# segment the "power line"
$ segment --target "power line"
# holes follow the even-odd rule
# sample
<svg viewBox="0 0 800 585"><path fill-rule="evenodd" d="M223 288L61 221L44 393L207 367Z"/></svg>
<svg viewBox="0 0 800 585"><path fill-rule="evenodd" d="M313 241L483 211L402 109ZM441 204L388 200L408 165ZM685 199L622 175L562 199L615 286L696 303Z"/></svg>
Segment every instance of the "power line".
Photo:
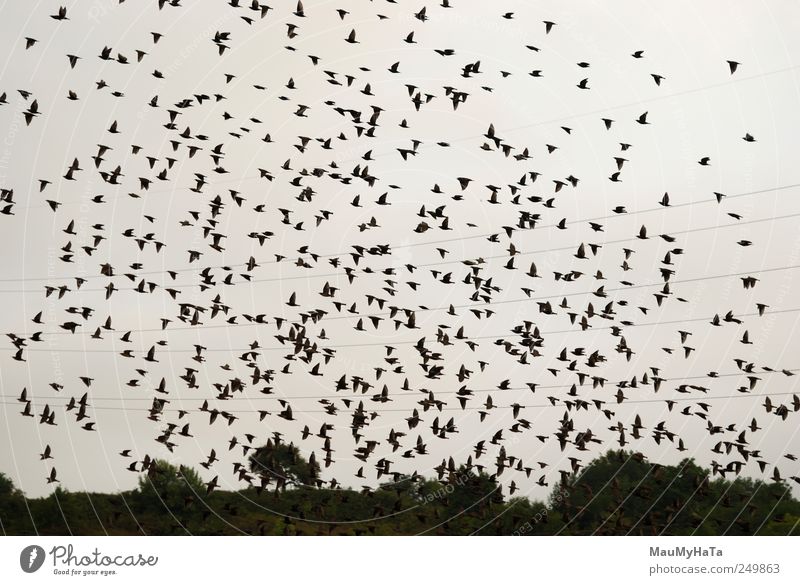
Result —
<svg viewBox="0 0 800 585"><path fill-rule="evenodd" d="M606 330L616 327L623 329L637 327L658 326L711 320L715 315L699 317L640 323L635 323L628 325L612 325L600 327L590 327L594 331ZM373 347L391 345L415 345L419 340L371 342L327 345L319 349L337 349L353 347ZM117 350L88 348L80 349L50 348L26 348L24 352L59 353L117 353ZM215 352L286 351L292 348L288 346L260 347L253 349L249 347L239 348L205 348L202 352ZM501 334L464 337L458 341L473 341L489 339L502 339L506 337L519 337L527 334L507 332ZM160 348L158 353L196 353L196 348L167 348ZM552 335L584 332L580 329L564 329L566 330L541 331L540 335ZM788 309L764 310L763 315L792 313L800 311L800 307ZM191 330L201 326L168 330L154 329L139 330L136 332ZM757 316L762 316L761 312L736 314L737 318ZM133 353L145 354L148 350L129 350ZM0 348L0 349L14 352L18 348ZM51 332L60 334L71 335L65 332ZM222 324L218 327L228 327ZM87 331L80 334L88 334Z"/></svg>
<svg viewBox="0 0 800 585"><path fill-rule="evenodd" d="M232 396L224 399L215 397L186 397L169 395L173 400L182 401L195 401L218 400L222 401L239 400L253 401L258 400L278 400L327 399L336 398L345 399L368 398L370 394L362 393L344 394L337 392L319 395L270 395L249 397L245 396ZM738 371L710 376L706 374L680 377L676 378L660 378L665 383L671 383L708 378L713 379L746 376L781 374L800 372L800 367L796 368L755 372ZM92 396L90 400L125 401L150 401L161 397L155 396L142 397L138 396ZM482 388L478 389L468 388L472 393L484 393L495 392L502 394L509 391L524 390L530 390L530 386L512 386L504 389L498 388ZM392 398L409 397L421 398L428 395L429 389L420 389L416 391L405 391L393 394ZM546 390L568 388L573 386L584 387L584 385L570 384L535 384L536 390ZM37 395L28 395L29 399L51 400L55 399L69 401L73 396L56 394L51 396ZM435 391L434 395L444 395L457 394L459 390L447 390L443 391ZM629 380L621 380L615 383L604 384L604 387L618 387L619 384ZM0 398L18 398L13 394L0 394Z"/></svg>
<svg viewBox="0 0 800 585"><path fill-rule="evenodd" d="M681 91L659 95L653 97L599 109L549 119L513 127L506 129L501 133L508 133L561 122L599 114L606 112L629 108L643 104L679 97L718 88L789 72L798 69L800 64L752 75L733 78L726 81ZM262 179L261 173L257 175L247 175L206 183L211 186L234 184L249 180ZM482 138L484 134L473 134L449 140L448 143L458 143L477 138ZM173 193L189 187L177 188L148 190L148 194ZM19 209L40 208L47 207L42 204L35 206L24 206ZM375 153L372 158L378 158L394 152L390 151L386 153ZM83 202L65 202L61 205L77 205ZM350 158L340 162L351 162L362 159L357 158ZM425 148L427 144L420 144L421 149Z"/></svg>
<svg viewBox="0 0 800 585"><path fill-rule="evenodd" d="M604 289L604 293L660 286L712 280L737 276L744 276L758 273L773 272L798 269L800 265L751 270L744 272L724 274L658 282ZM543 296L501 300L469 305L452 305L453 308L479 309L486 306L534 301L546 300L590 294L596 294L597 290L592 291L586 291L556 294ZM383 316L390 315L385 312L384 313L349 315L335 315L331 317L325 317L326 321L360 317ZM416 309L413 312L419 312L449 310L451 306L445 307L424 308Z"/></svg>
<svg viewBox="0 0 800 585"><path fill-rule="evenodd" d="M513 255L504 254L463 260L455 260L424 264L416 267L442 266L452 264L462 264L467 261L471 262L513 258L515 256L529 256L529 255L571 250L575 249L575 244L552 248L535 250L526 252L518 251ZM697 233L712 230L729 228L800 217L800 212L751 220L722 225L716 225L673 231L669 233L681 235L692 233ZM237 284L271 282L319 277L346 277L348 273L334 273L322 275L304 275L289 277L280 277L261 279L250 279ZM24 289L22 290L0 290L0 294L40 294L42 289ZM642 239L636 236L603 242L603 245L607 245L623 243ZM168 287L160 287L164 289L169 288L179 289L206 286L202 283L195 284L173 284ZM71 292L108 292L104 286L97 288L78 288ZM114 292L121 291L136 291L137 287L114 288ZM379 275L383 273L379 271L371 273Z"/></svg>
<svg viewBox="0 0 800 585"><path fill-rule="evenodd" d="M667 207L660 206L619 214L612 214L568 221L564 225L574 225L580 223L606 220L634 216L641 214L714 202L717 199L704 199L681 203L671 204ZM395 245L389 247L390 252L394 250L433 245L490 237L499 232L486 233L422 242L415 242ZM121 275L110 276L99 274L97 275L32 277L2 278L0 282L27 282L81 279L113 278ZM132 272L136 277L167 273L198 272L208 269L216 270L245 266L249 263L238 263L218 266L185 268L173 270L167 270ZM800 187L800 182L786 185L727 195L726 200L771 192L777 192ZM255 279L254 282L266 282L314 277L326 277L343 276L342 272L323 275L308 275L267 279ZM257 266L295 262L303 257L256 261ZM312 254L318 258L328 259L351 254L353 250L327 254ZM463 262L463 259L422 265L422 267L443 265ZM559 224L547 224L535 227L534 231L556 227ZM573 247L528 252L525 254L565 250ZM40 290L32 291L0 291L0 293L9 292L23 293L28 292L41 292ZM104 291L106 288L81 289L81 290ZM194 286L198 285L172 285L176 288ZM730 225L747 225L748 222L739 222ZM119 290L135 290L135 288L124 288ZM353 273L365 273L361 269ZM778 216L773 219L780 219L784 216Z"/></svg>
<svg viewBox="0 0 800 585"><path fill-rule="evenodd" d="M742 272L673 280L603 289L603 293L615 292L673 284L681 284L739 276L748 276L756 274L799 269L800 265L787 266L750 270ZM440 311L460 308L475 309L494 305L546 300L598 293L598 289L590 291L569 292L550 295L492 301L476 304L450 305L446 307L423 307L413 310L413 312L425 312ZM132 332L152 332L186 330L227 328L250 326L260 326L269 324L265 323L248 323L209 325L199 325L182 328L165 329L159 328L133 329L125 330ZM358 313L350 315L333 314L325 317L325 321L360 318L379 317L391 315L390 311L379 313ZM52 331L42 333L46 335L90 335L93 333L85 330L74 334L66 331ZM398 312L403 310L398 308Z"/></svg>
<svg viewBox="0 0 800 585"><path fill-rule="evenodd" d="M623 400L623 402L612 404L616 407L625 404L641 404L665 402L696 402L700 401L745 398L755 398L793 395L797 392L770 392L761 394L741 393L736 395L685 397ZM86 409L114 411L130 411L151 412L150 408L102 406L92 406ZM463 408L454 406L438 408L432 407L428 409L435 412L452 411L475 411L486 410L484 406L468 407ZM519 405L520 409L535 409L564 407L564 404L554 403L541 403L537 404ZM393 408L379 409L372 407L368 409L364 410L375 410L381 412L399 412L404 413L408 412L408 408ZM319 414L326 413L326 410L291 410L295 414ZM235 414L255 414L257 410L225 410L226 413ZM515 405L493 405L491 410L500 409L505 410L515 408ZM166 407L158 412L177 412L182 409ZM0 404L7 405L13 405L21 403L4 401Z"/></svg>

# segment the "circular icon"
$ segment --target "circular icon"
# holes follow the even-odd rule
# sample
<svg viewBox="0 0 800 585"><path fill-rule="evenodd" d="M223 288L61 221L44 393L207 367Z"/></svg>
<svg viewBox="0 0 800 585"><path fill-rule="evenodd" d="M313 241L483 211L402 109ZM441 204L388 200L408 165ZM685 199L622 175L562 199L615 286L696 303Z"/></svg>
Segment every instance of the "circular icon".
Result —
<svg viewBox="0 0 800 585"><path fill-rule="evenodd" d="M31 545L24 548L20 554L20 566L23 571L27 573L33 573L40 569L44 562L46 554L43 548L37 545Z"/></svg>

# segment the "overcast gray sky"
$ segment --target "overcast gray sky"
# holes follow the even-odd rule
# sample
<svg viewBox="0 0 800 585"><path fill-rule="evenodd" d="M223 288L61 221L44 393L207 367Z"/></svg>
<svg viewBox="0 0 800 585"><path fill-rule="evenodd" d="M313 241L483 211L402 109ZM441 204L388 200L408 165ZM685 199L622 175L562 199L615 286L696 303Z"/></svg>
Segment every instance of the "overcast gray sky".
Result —
<svg viewBox="0 0 800 585"><path fill-rule="evenodd" d="M796 381L779 370L800 368L797 329L800 251L798 175L800 10L796 2L524 2L490 3L453 0L449 9L430 2L305 2L305 17L296 16L294 3L279 3L265 15L218 0L158 9L156 2L66 2L69 20L56 21L57 1L0 3L0 95L0 187L14 190L13 216L0 215L1 331L25 337L42 330L42 343L26 340L24 362L15 361L12 340L6 337L0 359L1 415L0 469L31 497L49 493L45 479L54 464L64 488L116 492L136 485L122 449L196 467L215 446L221 461L203 479L219 474L223 488L238 488L230 463L244 460L240 447L228 452L227 441L253 433L259 445L275 430L322 460L322 438L300 439L301 429L331 422L335 463L323 473L345 485L376 484L374 462L386 456L395 471L431 474L444 457L464 462L481 439L489 449L478 462L493 470L499 447L488 442L502 428L506 451L529 465L547 461L551 487L572 455L584 462L617 444L616 422L624 424L631 447L664 464L690 455L706 466L741 458L710 451L719 440L734 441L755 416L761 429L746 438L783 476L798 475L797 464L783 457L799 448L796 419L766 414L761 393L790 406ZM608 380L603 388L580 387L579 397L606 401L610 420L595 408L571 413L576 431L590 429L602 441L583 453L554 439L570 386L578 379L557 356L581 347L576 370ZM319 323L307 323L310 338L337 351L318 377L309 372L321 359L287 362L275 318L295 321L314 308L328 312ZM363 398L368 411L379 413L362 434L380 443L366 465L353 457L352 412L334 391L341 375L362 377L374 386ZM271 387L292 405L296 421L279 419L280 405L249 382L251 371L240 357L255 339L262 346L258 367L277 371ZM511 330L525 321L535 322L545 339L539 355L522 364L494 340L520 341ZM179 301L209 307L218 294L239 325L203 313L200 327L177 321ZM391 306L417 310L415 331L384 317L377 329L346 311L354 302L359 315L383 313ZM497 287L488 306L474 302L464 260L485 259L480 275ZM88 412L98 432L86 432L63 407L87 390L78 377L92 377ZM616 405L617 382L653 372L667 380L656 395L652 385L624 389L628 402ZM439 379L426 379L415 344L423 336L444 369ZM226 204L215 224L225 251L215 251L203 233L216 195ZM154 441L169 423L190 423L193 438L176 436L173 454ZM147 419L147 410L163 376L171 400L158 422ZM38 416L47 403L56 413L56 427L20 415L24 387ZM523 495L541 497L547 492L523 473L507 469L500 479L517 483ZM664 256L675 248L671 295L657 306ZM679 454L676 443L652 441L652 428L661 421L683 439L688 451ZM235 400L217 401L215 387L239 376L248 384ZM432 211L444 204L450 232L428 215L429 231L417 234L420 207ZM92 159L99 143L109 147L98 170L122 169L118 185L104 183ZM594 317L587 332L578 325L590 302L598 312L615 300L613 321ZM204 400L239 417L231 426L196 411ZM748 382L733 360L752 362L759 379L750 394L737 391ZM505 234L524 211L541 216L536 229ZM389 245L392 254L352 259L353 246ZM459 432L440 440L429 429L436 416L442 424L452 416ZM388 368L385 345L392 345L403 371L376 376L375 367ZM432 391L448 410L422 413L423 390ZM567 297L571 308L541 315L537 303ZM329 173L348 175L367 164L374 186L354 177L347 185ZM122 235L127 229L166 244L160 251ZM631 359L615 351L620 341L609 326L622 323ZM533 428L513 434L513 402ZM517 205L508 187L531 171L541 175L520 187ZM505 157L485 135L490 124L513 156ZM462 412L453 393L463 385L475 392ZM433 97L416 111L407 84ZM712 327L711 316L740 315L743 323ZM209 266L217 285L200 291L199 271ZM395 454L387 441L391 429L408 433ZM226 174L215 173L209 154L218 144ZM355 132L368 129L373 105L382 108L373 136ZM429 454L403 459L421 435ZM22 114L35 98L41 113L27 126ZM455 111L444 87L469 94ZM98 58L104 46L127 58L128 64ZM188 366L198 370L196 390L179 378ZM92 245L97 223L105 236L90 257L80 247ZM44 286L70 286L62 299L44 296ZM151 295L131 290L142 278L159 286ZM404 420L416 406L424 422L411 431ZM481 423L478 410L489 394L496 406ZM342 267L373 268L349 283ZM640 441L629 437L637 413L645 425ZM222 57L213 41L216 32L230 32ZM252 327L242 315L264 313L268 324ZM259 264L249 281L240 276L251 255ZM82 168L71 182L62 178L75 157ZM115 331L89 337L111 315ZM683 383L704 385L708 393L675 391ZM93 307L90 319L66 312L69 307ZM322 397L337 403L336 417L322 412ZM369 400L386 383L392 402ZM203 364L192 360L195 343L207 348ZM123 275L134 262L143 265L133 283ZM69 320L82 324L73 336L58 326ZM568 283L553 276L576 270L583 276ZM362 111L359 124L333 107ZM606 359L590 367L585 358L597 349ZM707 422L736 429L710 436ZM478 60L480 72L464 78L462 68ZM338 289L334 299L319 296L326 282ZM46 443L52 446L54 462L38 460ZM460 326L477 347L452 338ZM273 232L263 247L248 233ZM194 193L195 173L205 174L207 185ZM101 277L103 263L113 264L117 277ZM690 398L668 412L665 398ZM314 189L311 201L297 200L303 186ZM741 276L757 277L756 287L745 291ZM555 193L554 180L580 179ZM418 140L417 152L404 161L397 149L412 149ZM72 241L73 263L58 260ZM157 341L156 364L142 360ZM473 373L462 383L456 377L462 364ZM498 204L490 203L488 185L498 186ZM173 284L181 291L176 302L163 290ZM443 326L453 345L435 342ZM291 225L282 224L281 208L292 210ZM516 270L505 269L513 242ZM534 260L542 279L525 275ZM615 157L626 158L617 183ZM104 300L109 280L120 290ZM764 317L755 316L757 303L768 305ZM752 459L743 473L760 475ZM463 193L456 178L473 179ZM231 188L247 200L237 208ZM165 181L156 178L174 157ZM179 112L171 130L167 109ZM606 299L590 294L605 284ZM531 159L513 159L527 146ZM574 257L581 242L589 258ZM203 253L190 265L188 249ZM358 44L343 40L355 28ZM363 464L367 480L353 477ZM623 271L624 248L633 250ZM45 200L62 203L55 214ZM726 60L741 63L732 75ZM645 224L649 239L635 238ZM39 41L26 51L25 36ZM203 148L189 159L187 146ZM315 227L322 209L331 215ZM75 275L88 280L76 291ZM413 17L424 6L427 21ZM658 205L668 191L670 208ZM682 345L678 330L692 333ZM81 57L72 69L67 54ZM39 179L52 182L40 194ZM286 306L293 292L299 307ZM384 192L389 206L375 204ZM73 219L75 235L63 232ZM548 35L543 20L556 23Z"/></svg>

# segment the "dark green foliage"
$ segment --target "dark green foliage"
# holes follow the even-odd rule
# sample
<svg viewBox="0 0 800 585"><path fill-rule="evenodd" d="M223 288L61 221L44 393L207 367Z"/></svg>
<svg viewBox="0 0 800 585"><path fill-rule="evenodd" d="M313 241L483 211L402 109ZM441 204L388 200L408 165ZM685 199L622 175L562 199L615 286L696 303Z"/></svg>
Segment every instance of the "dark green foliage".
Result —
<svg viewBox="0 0 800 585"><path fill-rule="evenodd" d="M4 473L0 472L0 497L6 496L12 494L15 490L13 483Z"/></svg>
<svg viewBox="0 0 800 585"><path fill-rule="evenodd" d="M250 459L250 468L252 472L281 488L285 487L290 484L300 486L315 486L319 477L320 467L313 456L306 460L295 445L282 443L275 444L270 440L263 446L257 449Z"/></svg>
<svg viewBox="0 0 800 585"><path fill-rule="evenodd" d="M156 460L150 468L149 472L140 477L138 489L131 495L134 509L168 513L172 510L179 509L194 501L200 494L205 495L206 489L196 471L182 466L178 468L162 460Z"/></svg>
<svg viewBox="0 0 800 585"><path fill-rule="evenodd" d="M800 517L800 505L791 495L788 485L758 481L748 478L712 478L709 471L698 466L689 458L674 466L653 465L639 455L621 451L612 451L593 461L571 485L567 495L553 506L567 523L570 534L619 534L656 535L661 533L675 535L734 535L765 534ZM787 534L793 527L789 525L781 534Z"/></svg>
<svg viewBox="0 0 800 585"><path fill-rule="evenodd" d="M403 476L372 491L314 489L320 468L304 459L293 445L282 449L261 450L251 468L255 487L235 492L216 490L209 495L196 472L157 460L150 473L141 478L137 489L117 494L71 493L59 488L46 498L27 499L0 473L0 525L6 534L86 535L171 534L360 535L430 534L435 535L558 535L625 534L710 535L784 535L797 534L800 506L786 485L741 478L712 478L710 472L687 459L672 467L648 463L640 454L612 450L569 477L564 485L553 485L546 503L521 497L505 500L493 476L463 466L437 480ZM284 490L260 489L259 477L265 467L291 480Z"/></svg>

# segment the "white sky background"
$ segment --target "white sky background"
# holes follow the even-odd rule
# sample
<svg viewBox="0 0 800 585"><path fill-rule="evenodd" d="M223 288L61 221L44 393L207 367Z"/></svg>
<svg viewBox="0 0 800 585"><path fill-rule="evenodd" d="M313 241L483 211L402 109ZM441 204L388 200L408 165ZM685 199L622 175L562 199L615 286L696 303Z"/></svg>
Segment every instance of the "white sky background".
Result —
<svg viewBox="0 0 800 585"><path fill-rule="evenodd" d="M799 9L795 2L675 2L485 3L454 0L449 10L432 3L351 2L343 22L330 2L305 2L306 18L293 15L294 3L276 3L265 19L217 0L158 10L156 2L106 1L68 3L69 21L55 22L56 2L4 2L0 6L1 90L10 102L0 108L0 187L14 189L14 216L0 216L1 331L23 335L43 330L45 343L32 343L20 364L7 337L0 356L1 415L0 468L31 496L46 494L50 464L37 456L50 443L62 485L70 490L115 491L134 487L137 477L117 453L124 448L196 467L214 446L222 460L203 479L219 474L224 488L239 487L230 471L242 450L226 451L229 437L255 433L259 445L275 430L321 459L321 438L300 441L300 430L333 422L334 465L323 474L345 485L375 484L375 461L387 456L395 471L431 474L444 457L465 461L475 443L504 429L506 451L530 465L546 460L551 487L573 454L585 462L617 443L608 427L620 420L628 429L638 413L646 428L630 446L665 464L690 455L703 465L737 459L709 451L720 440L734 441L755 416L763 430L747 434L749 444L786 477L798 474L797 464L782 457L798 450L796 414L784 421L763 411L763 398L712 399L737 394L745 376L688 380L709 387L710 421L737 430L709 437L704 419L679 414L688 401L668 413L664 402L614 405L615 383L657 367L668 381L655 396L652 386L624 390L629 399L673 398L681 377L736 373L734 358L752 361L761 379L753 393L776 393L774 404L790 403L796 378L761 373L761 367L799 369L797 270L758 271L800 264L799 188L773 189L800 183L797 162ZM328 333L321 345L342 346L318 378L299 360L272 385L291 402L297 421L278 419L279 405L250 386L236 400L215 403L213 385L250 374L239 356L253 339L265 348L278 348L274 317L296 320L300 312L321 308L329 313L309 334ZM474 409L505 379L514 387L572 384L576 379L557 358L562 348L600 350L608 360L590 369L582 358L577 369L609 379L604 389L580 388L581 398L605 400L615 413L611 422L593 408L573 415L577 432L590 428L603 442L590 452L560 451L553 436L565 408L532 408L567 394L568 387L493 391L495 405L523 404L533 430L513 435L511 409L494 409L481 424ZM44 284L75 286L71 276L96 277L106 261L121 275L132 262L142 262L146 280L169 287L166 270L179 270L180 300L208 306L217 293L235 314L267 314L268 326L195 328L176 322L177 306L161 288L149 296L123 289L104 301L105 278L94 278L62 299L44 298ZM466 309L419 312L414 332L386 321L357 333L353 319L318 294L326 281L339 288L336 299L371 315L366 294L409 308L472 304L461 260L493 256L481 274L503 290L493 296L492 318L478 320ZM381 443L366 465L354 459L349 416L333 389L343 373L389 386L392 403L364 403L380 414L363 433ZM624 329L634 356L627 364L603 320L593 319L594 331L580 332L563 311L542 316L520 287L557 302L566 294L575 313L621 299L616 319L649 325ZM396 267L397 295L389 296L381 274L360 274L353 285L323 258L308 270L293 265L301 245L318 254L342 253L342 265L352 267L351 245L399 245L390 256L362 258L359 268ZM412 432L404 421L426 388L454 409L460 364L475 372L464 384L476 391L466 410L445 410L438 419L454 417L459 433L442 440L431 436L432 410ZM545 336L543 355L522 366L493 343L525 320L535 321ZM345 175L361 162L378 180L373 188L355 178L348 186L328 177L301 179L316 192L311 204L296 200L300 188L290 185L301 169L329 168L333 160ZM658 286L609 293L607 300L578 292L660 282L659 261L675 246L685 251L674 260L673 295L658 309L652 295ZM197 271L209 265L218 282L226 273L215 267L245 263L252 255L261 263L248 283L234 269L234 284L199 292ZM81 397L84 374L95 378L89 394L98 433L85 432L63 408L70 396ZM370 117L372 104L384 108L373 138L356 136L352 123L323 103L328 99ZM181 139L164 127L173 104L201 93L227 98L179 110L177 129L210 136L208 142ZM174 454L154 441L179 408L187 410L193 438L178 437ZM422 337L445 358L441 380L425 379L412 344ZM226 234L224 254L213 251L201 232L216 194L226 203L216 231ZM38 414L46 403L56 410L56 428L20 416L16 398L26 386ZM414 232L422 204L430 211L443 204L453 231ZM481 148L489 123L516 154L528 146L533 158L521 162ZM171 404L160 422L148 421L146 409L161 376L166 378ZM785 312L714 328L705 316L755 313L757 302ZM99 143L111 146L102 170L122 166L121 186L104 184L91 161ZM482 339L474 353L458 340L446 348L434 342L440 324ZM501 227L516 224L521 210L541 214L541 227L507 237ZM195 411L204 398L240 417L231 427ZM649 438L660 420L685 440L687 453ZM375 379L374 367L386 366L384 345L395 346L405 372ZM119 356L123 348L143 352L160 339L168 342L155 364ZM506 469L501 479L516 482L523 495L545 496L532 477ZM525 200L529 196L553 197L553 182L571 175L581 182L556 194L555 209ZM531 170L542 174L514 206L507 187ZM290 346L261 353L260 369L282 369ZM20 88L39 100L41 115L25 127ZM167 243L160 254L121 235L128 228ZM417 113L404 84L436 96ZM226 175L213 174L209 150L222 142ZM602 220L605 232L594 233L585 220L606 216L622 204L630 214ZM572 256L580 243L603 243L599 255L583 261ZM91 257L82 252L100 222L107 238ZM442 90L447 85L470 94L456 112ZM760 278L755 289L744 291L739 277L703 278L740 272ZM230 31L229 50L220 58L212 39L216 31ZM97 58L104 45L129 58L128 66ZM187 366L197 368L199 389L189 390L179 377ZM356 77L351 87L330 85L324 70ZM402 459L421 433L430 455ZM278 208L290 209L305 231L284 228ZM336 400L342 414L330 418L312 396ZM96 341L88 336L111 314L115 330ZM84 169L73 183L60 178L76 156ZM386 441L391 428L408 433L394 455ZM684 359L677 330L691 331L692 356ZM436 248L448 249L444 264L406 273L405 264L443 263ZM84 305L96 309L88 323L64 310ZM395 148L410 148L412 139L421 141L417 155L404 162ZM505 270L510 240L520 252L515 271ZM552 271L585 273L576 282L555 282ZM190 360L195 342L209 348L203 365ZM57 259L69 239L77 253L71 265ZM435 281L429 268L454 273L452 286ZM618 183L611 183L615 155L627 158ZM262 248L247 233L266 230L276 233ZM209 177L202 194L191 193L195 172ZM69 319L83 323L77 335L66 334L58 326ZM165 181L155 179L170 155L178 160ZM138 389L127 386L137 367L148 370ZM500 205L488 204L489 184L501 186ZM696 204L652 211L667 190L671 204ZM481 73L465 79L460 70L478 59ZM544 278L533 280L523 274L533 259ZM625 246L635 250L626 273L620 269ZM180 227L191 209L202 214L193 227ZM764 191L715 203L713 191L732 195ZM493 469L497 446L477 461ZM457 177L473 178L460 202ZM247 198L241 209L232 204L228 188ZM320 208L332 212L331 220L313 227ZM635 237L644 223L651 239L614 242ZM304 154L295 149L301 135L312 138ZM188 265L188 249L204 252L200 260ZM139 189L139 176L154 180L149 192ZM332 138L332 150L321 149L315 138ZM564 231L549 227L564 218L573 223ZM38 178L53 181L43 195L38 192ZM276 175L273 182L258 178L260 167ZM286 36L287 22L298 26L294 40ZM358 231L373 216L381 227ZM299 104L308 105L307 117L293 116ZM204 148L189 160L186 144ZM124 276L116 276L117 288L133 286ZM355 28L359 45L342 40ZM58 395L47 385L55 380L65 386ZM385 191L392 206L373 203ZM426 23L412 16L427 5ZM294 291L301 308L285 306ZM161 317L173 319L166 331L159 331ZM72 219L78 236L62 233ZM40 40L26 52L24 36ZM498 244L478 235L501 233ZM259 424L257 409L274 413ZM63 203L54 214L44 199ZM66 54L82 57L70 70ZM433 51L448 48L456 54L444 58ZM352 477L363 464L368 480ZM742 62L732 76L727 59ZM543 19L558 23L547 36ZM105 132L115 119L122 133ZM738 342L747 329L753 346ZM634 122L646 110L649 126ZM43 309L44 325L30 322ZM752 460L743 472L759 475ZM413 29L416 45L402 41ZM149 32L165 34L155 46ZM144 156L159 158L151 171ZM608 132L600 118L616 120ZM132 344L118 341L130 329ZM658 88L649 74L666 78ZM588 77L590 91L575 87ZM406 376L413 393L400 390ZM656 235L674 234L673 245ZM135 49L148 51L138 64ZM375 96L360 93L368 82ZM386 71L397 60L400 74ZM157 94L160 108L146 105ZM349 204L360 193L361 209ZM238 16L256 17L251 27ZM403 282L421 283L416 293ZM275 253L291 260L274 264ZM183 141L174 153L169 140Z"/></svg>

